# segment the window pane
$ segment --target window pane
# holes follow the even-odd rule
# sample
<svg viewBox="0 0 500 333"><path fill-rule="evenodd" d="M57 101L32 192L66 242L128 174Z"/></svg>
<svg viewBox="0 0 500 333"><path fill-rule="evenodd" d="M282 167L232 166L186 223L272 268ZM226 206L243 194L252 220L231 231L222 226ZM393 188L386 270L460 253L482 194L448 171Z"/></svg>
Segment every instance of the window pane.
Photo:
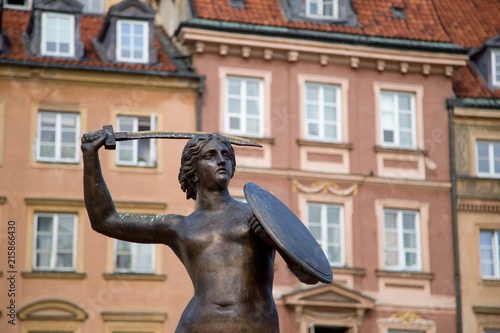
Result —
<svg viewBox="0 0 500 333"><path fill-rule="evenodd" d="M411 110L411 96L406 94L399 94L399 109L402 110Z"/></svg>
<svg viewBox="0 0 500 333"><path fill-rule="evenodd" d="M229 128L233 130L239 130L240 128L240 120L241 119L232 117L229 121Z"/></svg>
<svg viewBox="0 0 500 333"><path fill-rule="evenodd" d="M336 96L335 91L337 90L333 87L324 86L324 101L328 103L335 103L336 101Z"/></svg>
<svg viewBox="0 0 500 333"><path fill-rule="evenodd" d="M390 251L386 250L385 253L385 265L389 267L399 266L399 256L398 252L394 251Z"/></svg>
<svg viewBox="0 0 500 333"><path fill-rule="evenodd" d="M307 118L310 120L318 120L319 118L319 110L317 105L308 105L307 108Z"/></svg>
<svg viewBox="0 0 500 333"><path fill-rule="evenodd" d="M338 247L328 247L328 258L330 262L340 262L341 260L341 249Z"/></svg>
<svg viewBox="0 0 500 333"><path fill-rule="evenodd" d="M228 112L231 113L240 113L240 101L237 99L230 98L228 101Z"/></svg>
<svg viewBox="0 0 500 333"><path fill-rule="evenodd" d="M73 267L73 257L71 253L63 253L57 255L57 260L56 267L61 268L69 268Z"/></svg>
<svg viewBox="0 0 500 333"><path fill-rule="evenodd" d="M386 130L383 131L384 134L383 141L387 143L393 143L394 141L394 131Z"/></svg>
<svg viewBox="0 0 500 333"><path fill-rule="evenodd" d="M320 221L321 211L321 207L316 205L309 205L308 214L308 221L310 222L314 222L319 223Z"/></svg>
<svg viewBox="0 0 500 333"><path fill-rule="evenodd" d="M336 139L337 137L337 127L332 125L333 126L327 125L329 126L325 126L325 132L324 134L325 138L330 139Z"/></svg>
<svg viewBox="0 0 500 333"><path fill-rule="evenodd" d="M151 244L136 244L136 260L135 258L136 266L136 270L139 272L152 272L153 270L152 262L152 258L154 246Z"/></svg>
<svg viewBox="0 0 500 333"><path fill-rule="evenodd" d="M52 216L38 216L37 221L37 231L41 232L42 231L48 232L52 232L52 228L53 218Z"/></svg>
<svg viewBox="0 0 500 333"><path fill-rule="evenodd" d="M333 107L325 107L324 110L324 119L327 121L336 121L336 109Z"/></svg>
<svg viewBox="0 0 500 333"><path fill-rule="evenodd" d="M397 212L388 210L386 210L384 214L385 219L384 220L385 224L385 228L395 229L397 226Z"/></svg>
<svg viewBox="0 0 500 333"><path fill-rule="evenodd" d="M392 94L391 93L383 92L381 94L381 110L384 111L389 111L393 112L394 111L394 107L393 109L394 101L393 103L394 98Z"/></svg>
<svg viewBox="0 0 500 333"><path fill-rule="evenodd" d="M257 82L253 80L249 80L248 82L247 80L247 95L250 96L259 96L259 92L258 89L259 85L258 82Z"/></svg>
<svg viewBox="0 0 500 333"><path fill-rule="evenodd" d="M52 235L50 234L48 235L38 235L36 239L36 246L37 250L48 250L50 251L52 247Z"/></svg>
<svg viewBox="0 0 500 333"><path fill-rule="evenodd" d="M406 263L406 267L410 268L412 267L416 267L417 265L417 257L416 253L406 253L405 256Z"/></svg>
<svg viewBox="0 0 500 333"><path fill-rule="evenodd" d="M239 95L240 93L240 80L239 80L232 78L228 78L228 90L229 94L234 95Z"/></svg>
<svg viewBox="0 0 500 333"><path fill-rule="evenodd" d="M398 246L398 237L397 233L391 232L386 232L385 235L385 239L386 247L397 248Z"/></svg>
<svg viewBox="0 0 500 333"><path fill-rule="evenodd" d="M247 132L250 133L258 133L259 131L259 121L256 119L251 119L247 120Z"/></svg>
<svg viewBox="0 0 500 333"><path fill-rule="evenodd" d="M412 134L407 132L401 132L400 135L400 142L401 146L411 146L412 144Z"/></svg>
<svg viewBox="0 0 500 333"><path fill-rule="evenodd" d="M254 100L248 100L247 103L247 114L252 115L258 115L259 111L258 104L258 102Z"/></svg>
<svg viewBox="0 0 500 333"><path fill-rule="evenodd" d="M318 101L319 99L319 87L315 85L309 84L307 84L306 87L306 92L307 100L310 101Z"/></svg>
<svg viewBox="0 0 500 333"><path fill-rule="evenodd" d="M319 134L319 126L316 124L309 124L308 127L308 135L314 136L318 136Z"/></svg>

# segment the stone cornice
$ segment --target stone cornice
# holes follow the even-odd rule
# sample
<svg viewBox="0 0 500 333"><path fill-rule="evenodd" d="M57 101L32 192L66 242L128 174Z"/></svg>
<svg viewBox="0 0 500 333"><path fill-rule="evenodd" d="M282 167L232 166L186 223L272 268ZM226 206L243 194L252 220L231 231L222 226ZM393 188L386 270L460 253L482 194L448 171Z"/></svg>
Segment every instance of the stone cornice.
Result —
<svg viewBox="0 0 500 333"><path fill-rule="evenodd" d="M428 51L403 50L396 47L392 48L349 44L335 42L319 41L309 39L291 38L244 33L238 33L189 27L182 27L177 38L185 45L191 46L192 52L197 53L209 52L218 53L223 56L230 54L237 54L244 58L259 57L267 60L278 59L294 62L303 60L316 61L325 66L330 62L340 62L348 64L355 69L363 65L374 67L379 71L394 70L404 73L419 70L424 76L435 72L451 76L453 72L453 67L466 65L467 55L448 53L443 50L439 53Z"/></svg>
<svg viewBox="0 0 500 333"><path fill-rule="evenodd" d="M126 86L156 88L164 88L191 89L195 90L199 88L201 76L195 75L162 75L163 72L147 71L136 73L128 71L119 72L115 71L105 71L95 68L86 68L82 66L59 66L47 64L34 63L24 63L13 61L7 61L4 59L0 59L0 79L6 79L11 80L16 78L21 79L28 79L44 81L46 80L66 82L100 84L107 86ZM106 75L102 75L104 71Z"/></svg>

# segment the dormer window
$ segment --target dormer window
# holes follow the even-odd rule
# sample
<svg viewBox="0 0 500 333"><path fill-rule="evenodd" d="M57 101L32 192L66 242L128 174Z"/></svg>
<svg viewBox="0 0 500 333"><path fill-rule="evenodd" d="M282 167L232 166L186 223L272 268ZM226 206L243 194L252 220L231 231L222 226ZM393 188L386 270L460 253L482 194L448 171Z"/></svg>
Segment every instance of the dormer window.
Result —
<svg viewBox="0 0 500 333"><path fill-rule="evenodd" d="M293 21L315 22L340 24L346 26L357 26L358 24L356 15L351 5L351 0L280 0L283 10L288 18Z"/></svg>
<svg viewBox="0 0 500 333"><path fill-rule="evenodd" d="M316 18L337 19L339 18L339 4L338 0L306 0L306 17Z"/></svg>
<svg viewBox="0 0 500 333"><path fill-rule="evenodd" d="M117 61L137 63L147 63L149 58L148 52L149 44L148 35L149 37L149 27L147 21L119 20L117 22L117 40L116 57Z"/></svg>
<svg viewBox="0 0 500 333"><path fill-rule="evenodd" d="M67 58L82 58L84 54L84 46L80 36L80 20L83 6L78 0L34 0L27 29L23 34L23 37L28 53L32 56L62 57Z"/></svg>
<svg viewBox="0 0 500 333"><path fill-rule="evenodd" d="M498 87L500 87L500 49L493 49L492 52L492 70L493 86Z"/></svg>
<svg viewBox="0 0 500 333"><path fill-rule="evenodd" d="M41 20L42 25L41 38L41 54L51 56L74 57L74 43L75 39L74 34L74 15L51 12L43 12Z"/></svg>
<svg viewBox="0 0 500 333"><path fill-rule="evenodd" d="M104 23L98 36L93 42L102 60L106 62L120 62L142 64L152 64L156 63L158 58L157 51L153 44L154 32L154 23L155 11L145 3L139 0L126 0L111 7L108 12Z"/></svg>
<svg viewBox="0 0 500 333"><path fill-rule="evenodd" d="M482 77L488 88L493 90L500 89L500 35L497 35L484 43L482 46L477 49L471 51L469 55L472 62L479 73Z"/></svg>

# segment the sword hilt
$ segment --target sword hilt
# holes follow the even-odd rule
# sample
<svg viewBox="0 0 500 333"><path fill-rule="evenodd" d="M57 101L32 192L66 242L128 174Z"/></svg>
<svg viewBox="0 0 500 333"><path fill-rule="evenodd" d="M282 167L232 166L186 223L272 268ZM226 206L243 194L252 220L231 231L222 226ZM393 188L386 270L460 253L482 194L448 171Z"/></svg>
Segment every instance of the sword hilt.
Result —
<svg viewBox="0 0 500 333"><path fill-rule="evenodd" d="M116 145L115 134L112 125L104 125L103 128L103 130L107 136L105 144L105 149L108 150L116 150Z"/></svg>

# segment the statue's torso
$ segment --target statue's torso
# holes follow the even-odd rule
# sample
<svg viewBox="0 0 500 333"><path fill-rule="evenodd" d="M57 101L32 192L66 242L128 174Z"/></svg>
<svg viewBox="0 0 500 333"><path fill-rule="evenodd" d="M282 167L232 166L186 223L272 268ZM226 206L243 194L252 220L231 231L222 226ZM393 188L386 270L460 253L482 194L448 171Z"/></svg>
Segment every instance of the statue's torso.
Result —
<svg viewBox="0 0 500 333"><path fill-rule="evenodd" d="M278 319L272 293L274 250L260 239L252 230L248 222L253 213L246 204L236 202L220 212L210 212L196 211L185 219L178 227L179 247L178 255L186 267L194 285L195 294L183 314L176 332L278 332Z"/></svg>

